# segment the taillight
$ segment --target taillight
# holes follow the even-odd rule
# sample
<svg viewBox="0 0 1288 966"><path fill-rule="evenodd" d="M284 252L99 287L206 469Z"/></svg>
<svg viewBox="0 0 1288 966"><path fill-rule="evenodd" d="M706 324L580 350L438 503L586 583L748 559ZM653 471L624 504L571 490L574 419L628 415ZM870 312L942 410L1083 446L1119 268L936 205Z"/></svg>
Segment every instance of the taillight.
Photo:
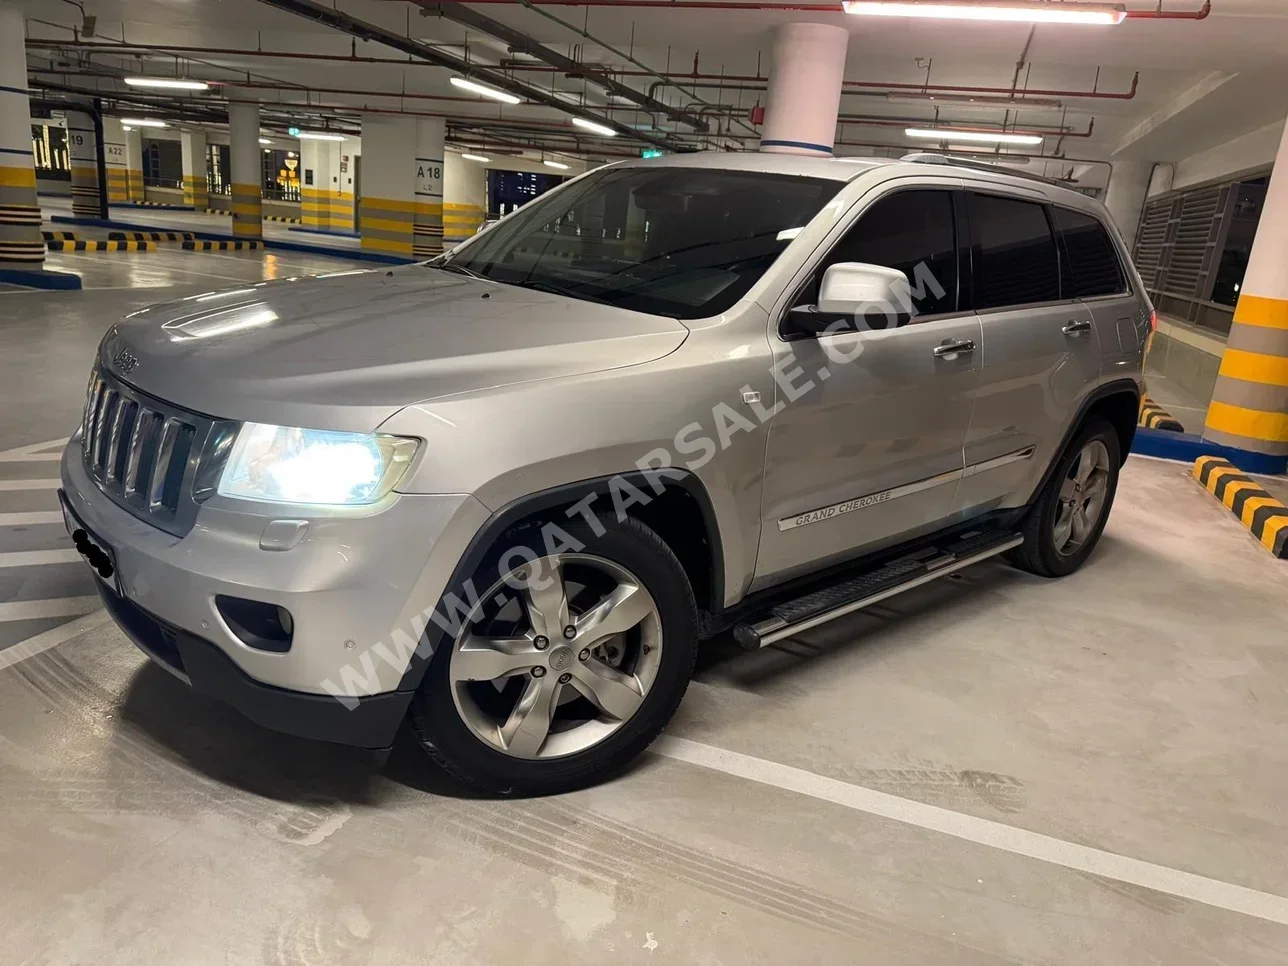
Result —
<svg viewBox="0 0 1288 966"><path fill-rule="evenodd" d="M1157 310L1151 309L1149 321L1151 332L1157 331L1158 325L1158 319Z"/></svg>

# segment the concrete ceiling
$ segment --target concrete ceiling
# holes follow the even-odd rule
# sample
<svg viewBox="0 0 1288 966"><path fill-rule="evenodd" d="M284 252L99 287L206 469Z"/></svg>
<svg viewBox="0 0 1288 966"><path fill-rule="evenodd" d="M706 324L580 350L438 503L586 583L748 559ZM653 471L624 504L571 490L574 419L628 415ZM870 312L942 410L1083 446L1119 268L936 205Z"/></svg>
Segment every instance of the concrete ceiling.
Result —
<svg viewBox="0 0 1288 966"><path fill-rule="evenodd" d="M625 125L648 125L691 146L755 146L747 111L766 99L762 91L721 89L718 76L763 77L770 70L774 27L789 21L835 22L850 29L847 81L1011 88L1025 44L1029 53L1019 71L1019 88L1127 92L1139 72L1137 96L1120 100L1060 96L1060 107L1002 107L891 101L881 87L851 89L841 103L843 114L896 122L940 123L1050 131L1042 152L1075 158L1174 161L1280 119L1288 112L1288 0L1213 0L1211 15L1200 21L1131 19L1117 27L1042 26L1030 33L1028 26L855 18L836 13L777 10L652 9L623 2L590 7L552 6L529 9L519 2L478 4L473 8L568 57L611 70L674 72L715 76L690 92L662 85L655 96L666 104L696 112L706 102L717 134L702 140L689 127L631 106L592 83L557 72L515 70L511 76ZM294 114L308 127L330 116L354 126L360 108L448 115L454 132L475 142L513 143L519 126L535 126L517 141L552 145L589 158L639 152L626 138L577 137L564 111L527 103L512 108L467 96L447 83L452 71L422 63L346 63L224 53L140 52L142 56L71 46L81 14L72 3L22 0L30 40L68 42L65 49L31 46L27 54L33 82L107 93L125 90L111 75L144 72L248 83L283 112L267 124L283 127ZM214 48L408 59L385 45L360 40L256 0L82 0L86 11L98 18L92 43ZM481 66L517 59L505 43L402 0L327 0L327 6ZM841 124L839 153L872 153L874 144L891 144L890 153L913 147L894 126L859 119ZM1202 0L1163 0L1164 11L1195 11ZM656 78L622 74L619 81L643 93ZM217 95L184 95L167 103L191 105L218 99ZM1130 9L1156 9L1156 0L1128 0ZM1058 137L1092 128L1092 137Z"/></svg>

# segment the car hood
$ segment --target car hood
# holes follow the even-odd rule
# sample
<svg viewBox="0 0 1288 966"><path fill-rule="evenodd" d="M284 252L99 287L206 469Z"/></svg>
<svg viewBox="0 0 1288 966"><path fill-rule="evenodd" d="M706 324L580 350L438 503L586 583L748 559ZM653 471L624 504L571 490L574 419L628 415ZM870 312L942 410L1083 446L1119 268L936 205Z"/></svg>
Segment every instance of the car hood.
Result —
<svg viewBox="0 0 1288 966"><path fill-rule="evenodd" d="M215 417L340 430L371 431L404 406L448 395L641 364L673 352L689 331L678 321L414 265L282 280L186 297L133 312L107 333L100 350L100 364L128 383L163 400Z"/></svg>

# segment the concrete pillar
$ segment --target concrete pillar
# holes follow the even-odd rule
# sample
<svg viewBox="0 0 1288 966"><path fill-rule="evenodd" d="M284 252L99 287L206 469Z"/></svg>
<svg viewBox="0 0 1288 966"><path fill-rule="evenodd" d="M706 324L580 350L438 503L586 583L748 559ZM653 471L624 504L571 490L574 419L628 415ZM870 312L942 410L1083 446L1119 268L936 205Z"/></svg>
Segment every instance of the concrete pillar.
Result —
<svg viewBox="0 0 1288 966"><path fill-rule="evenodd" d="M764 126L759 149L764 152L827 156L833 154L849 35L847 28L828 25L804 23L785 23L777 29Z"/></svg>
<svg viewBox="0 0 1288 966"><path fill-rule="evenodd" d="M1255 472L1282 473L1288 470L1288 271L1284 270L1288 262L1288 128L1278 152L1227 343L1203 433L1206 440L1243 450L1243 468Z"/></svg>
<svg viewBox="0 0 1288 966"><path fill-rule="evenodd" d="M208 149L205 131L182 131L181 138L183 188L183 204L192 206L196 211L203 212L209 207L208 184ZM256 131L255 143L258 154L258 132Z"/></svg>
<svg viewBox="0 0 1288 966"><path fill-rule="evenodd" d="M31 141L30 108L27 91L24 16L17 8L0 5L0 270L40 269L46 255L41 233L41 214L37 203L35 175Z"/></svg>
<svg viewBox="0 0 1288 966"><path fill-rule="evenodd" d="M359 217L362 250L412 258L416 199L416 170L413 165L417 150L417 124L415 118L378 115L363 115L361 121L364 160L361 175Z"/></svg>
<svg viewBox="0 0 1288 966"><path fill-rule="evenodd" d="M357 179L358 159L361 153L361 140L357 138L347 138L344 142L332 142L335 192L331 199L331 230L348 233L354 232L356 225Z"/></svg>
<svg viewBox="0 0 1288 966"><path fill-rule="evenodd" d="M96 135L92 117L86 112L67 110L66 115L67 134L71 169L71 192L73 215L96 218L100 216L99 200L98 161Z"/></svg>
<svg viewBox="0 0 1288 966"><path fill-rule="evenodd" d="M133 202L141 202L145 200L145 192L143 178L143 157L142 134L138 129L123 131L126 158L128 187L128 199Z"/></svg>
<svg viewBox="0 0 1288 966"><path fill-rule="evenodd" d="M462 159L457 152L447 150L444 157L443 176L444 211L443 216L444 244L448 248L473 236L485 221L487 206L487 182L486 169L482 164Z"/></svg>
<svg viewBox="0 0 1288 966"><path fill-rule="evenodd" d="M304 227L323 231L329 226L330 172L330 157L327 142L305 139L301 139L300 145L301 195L302 223Z"/></svg>
<svg viewBox="0 0 1288 966"><path fill-rule="evenodd" d="M436 118L417 119L417 137L415 198L416 202L413 253L416 258L430 258L442 253L444 238L444 161L445 120Z"/></svg>
<svg viewBox="0 0 1288 966"><path fill-rule="evenodd" d="M259 140L259 109L257 104L238 101L229 104L231 202L233 235L239 240L262 240L262 161ZM236 98L246 96L233 91L229 97Z"/></svg>
<svg viewBox="0 0 1288 966"><path fill-rule="evenodd" d="M319 231L352 232L354 227L354 178L361 141L347 137L341 142L310 139L302 139L300 152L303 175L301 191L303 224ZM367 175L367 183L375 192L381 190L375 180ZM410 161L411 152L404 152L401 157ZM308 183L311 171L312 184Z"/></svg>
<svg viewBox="0 0 1288 966"><path fill-rule="evenodd" d="M126 138L129 132L125 132L119 119L105 117L103 121L104 131L104 145L109 204L120 204L129 201L129 181Z"/></svg>
<svg viewBox="0 0 1288 966"><path fill-rule="evenodd" d="M1124 161L1115 161L1105 197L1105 203L1129 249L1133 249L1141 217L1150 185L1151 176L1154 166L1152 162Z"/></svg>

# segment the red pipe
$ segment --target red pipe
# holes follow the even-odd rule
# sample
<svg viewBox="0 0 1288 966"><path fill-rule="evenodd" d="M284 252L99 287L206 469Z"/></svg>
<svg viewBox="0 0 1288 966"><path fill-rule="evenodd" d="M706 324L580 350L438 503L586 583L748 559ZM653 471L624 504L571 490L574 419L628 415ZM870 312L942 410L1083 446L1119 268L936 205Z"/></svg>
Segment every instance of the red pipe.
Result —
<svg viewBox="0 0 1288 966"><path fill-rule="evenodd" d="M1177 12L1166 12L1161 9L1161 1L1158 9L1151 11L1127 11L1127 19L1183 20L1198 21L1207 19L1211 12L1211 0L1205 0L1203 7L1197 11Z"/></svg>

